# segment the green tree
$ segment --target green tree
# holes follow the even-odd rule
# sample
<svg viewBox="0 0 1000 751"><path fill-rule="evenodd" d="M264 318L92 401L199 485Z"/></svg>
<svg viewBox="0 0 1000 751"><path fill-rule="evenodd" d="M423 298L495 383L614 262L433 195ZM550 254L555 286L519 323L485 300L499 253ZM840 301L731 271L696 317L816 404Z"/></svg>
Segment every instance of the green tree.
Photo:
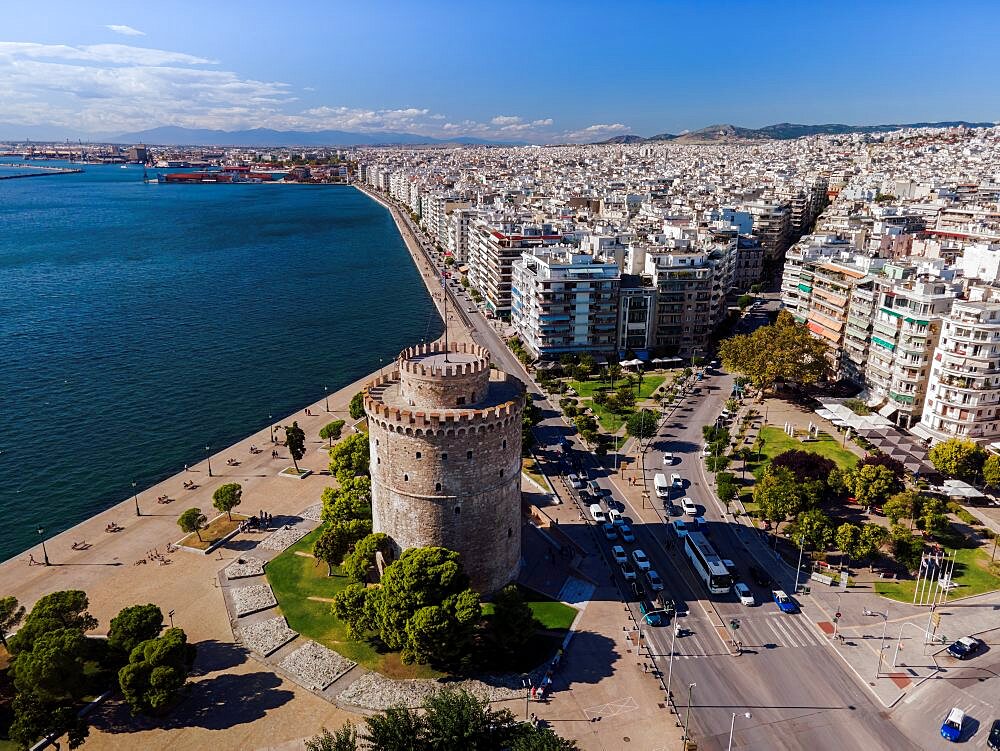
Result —
<svg viewBox="0 0 1000 751"><path fill-rule="evenodd" d="M992 453L984 462L982 469L983 480L986 485L992 488L1000 488L1000 456Z"/></svg>
<svg viewBox="0 0 1000 751"><path fill-rule="evenodd" d="M358 751L358 740L356 731L350 723L346 723L342 727L332 733L323 726L320 733L305 741L305 751Z"/></svg>
<svg viewBox="0 0 1000 751"><path fill-rule="evenodd" d="M494 608L490 621L490 630L498 648L509 656L517 654L536 631L540 624L535 618L533 612L525 601L520 589L514 585L509 585L496 594L494 601Z"/></svg>
<svg viewBox="0 0 1000 751"><path fill-rule="evenodd" d="M133 649L128 664L121 668L118 675L120 688L133 713L155 713L164 711L172 704L185 684L196 653L195 646L188 644L184 630L170 627L162 636L142 642Z"/></svg>
<svg viewBox="0 0 1000 751"><path fill-rule="evenodd" d="M656 435L658 426L658 421L659 417L656 412L648 409L643 409L630 415L626 422L626 427L629 435L638 438L650 438Z"/></svg>
<svg viewBox="0 0 1000 751"><path fill-rule="evenodd" d="M371 498L371 481L369 476L356 476L345 480L336 488L326 488L321 497L323 506L321 517L324 521L349 521L355 519L372 519Z"/></svg>
<svg viewBox="0 0 1000 751"><path fill-rule="evenodd" d="M32 650L35 639L44 633L61 629L72 629L82 633L98 626L97 620L87 612L89 601L86 593L80 590L66 590L53 592L42 597L35 603L18 632L9 638L9 647L12 654L16 657L18 653Z"/></svg>
<svg viewBox="0 0 1000 751"><path fill-rule="evenodd" d="M859 547L859 559L864 560L872 557L877 554L882 547L889 541L890 535L889 530L879 524L869 523L862 526Z"/></svg>
<svg viewBox="0 0 1000 751"><path fill-rule="evenodd" d="M796 507L798 499L794 482L794 477L790 471L784 468L774 469L768 466L755 486L753 492L753 501L757 503L761 517L765 519L776 523L775 534L781 524Z"/></svg>
<svg viewBox="0 0 1000 751"><path fill-rule="evenodd" d="M720 499L726 504L727 510L732 501L738 496L739 488L735 481L733 473L720 471L716 475L716 483L717 493Z"/></svg>
<svg viewBox="0 0 1000 751"><path fill-rule="evenodd" d="M12 596L7 596L0 599L0 644L8 649L7 634L23 620L25 613L25 607L20 605L16 597Z"/></svg>
<svg viewBox="0 0 1000 751"><path fill-rule="evenodd" d="M987 452L978 444L970 440L953 438L933 446L929 453L929 458L934 467L943 474L971 483L977 480L982 470L987 457Z"/></svg>
<svg viewBox="0 0 1000 751"><path fill-rule="evenodd" d="M362 736L363 741L369 748L381 751L416 751L431 747L428 743L425 719L414 711L398 706L389 708L382 713L366 718L366 728Z"/></svg>
<svg viewBox="0 0 1000 751"><path fill-rule="evenodd" d="M890 531L890 539L893 555L897 561L911 571L915 570L919 565L924 546L923 539L913 534L905 525L895 524Z"/></svg>
<svg viewBox="0 0 1000 751"><path fill-rule="evenodd" d="M880 506L893 493L901 489L900 484L891 470L882 465L873 465L869 464L861 467L851 475L852 490L858 503L865 506Z"/></svg>
<svg viewBox="0 0 1000 751"><path fill-rule="evenodd" d="M789 311L781 311L773 325L760 327L750 334L738 335L725 340L720 344L719 353L726 371L742 373L749 378L756 388L763 390L771 389L780 380L808 385L816 383L828 375L830 368L827 356L828 347L825 342L812 336L804 325L797 323Z"/></svg>
<svg viewBox="0 0 1000 751"><path fill-rule="evenodd" d="M339 565L354 544L371 533L372 529L372 521L362 519L353 519L348 521L338 521L329 523L314 543L313 552L315 557L325 562L328 567L328 576L333 576L333 567Z"/></svg>
<svg viewBox="0 0 1000 751"><path fill-rule="evenodd" d="M11 707L13 718L8 731L9 737L23 749L31 748L39 739L51 735L58 737L67 735L69 748L73 749L81 746L90 732L85 720L79 716L78 706L71 703L55 705L44 702L41 698L29 692L19 692L14 697Z"/></svg>
<svg viewBox="0 0 1000 751"><path fill-rule="evenodd" d="M81 630L70 628L60 628L39 634L33 642L31 650L18 652L10 668L17 692L33 694L45 703L52 703L79 698L85 693L87 685L85 666L91 654L86 636Z"/></svg>
<svg viewBox="0 0 1000 751"><path fill-rule="evenodd" d="M292 426L285 426L286 445L293 460L296 472L299 472L297 461L303 458L306 450L305 445L305 432L298 426L297 421L293 421Z"/></svg>
<svg viewBox="0 0 1000 751"><path fill-rule="evenodd" d="M623 412L628 410L634 408L636 401L636 392L627 386L621 386L615 391L614 400L617 406L616 412ZM611 404L609 400L609 408L611 408Z"/></svg>
<svg viewBox="0 0 1000 751"><path fill-rule="evenodd" d="M369 568L375 565L377 552L382 552L384 556L391 548L390 538L384 533L372 533L359 541L355 546L353 551L344 558L342 567L344 572L353 582L365 582Z"/></svg>
<svg viewBox="0 0 1000 751"><path fill-rule="evenodd" d="M154 604L128 606L123 609L110 621L110 627L108 635L108 643L110 650L120 656L120 664L125 664L132 652L140 643L157 637L162 629L163 625L163 614L159 607Z"/></svg>
<svg viewBox="0 0 1000 751"><path fill-rule="evenodd" d="M752 304L754 298L750 295L745 294L741 295L737 298L737 306L742 310L743 310Z"/></svg>
<svg viewBox="0 0 1000 751"><path fill-rule="evenodd" d="M342 431L345 425L345 420L336 420L326 425L319 431L319 438L328 440L328 446L332 447L332 441L341 439Z"/></svg>
<svg viewBox="0 0 1000 751"><path fill-rule="evenodd" d="M184 533L189 534L193 532L197 534L199 541L203 541L200 535L200 531L207 523L207 517L203 514L199 508L190 508L182 513L178 518L177 523Z"/></svg>
<svg viewBox="0 0 1000 751"><path fill-rule="evenodd" d="M352 398L349 404L349 414L352 419L357 420L361 419L365 415L364 406L364 391L358 391Z"/></svg>
<svg viewBox="0 0 1000 751"><path fill-rule="evenodd" d="M369 474L370 450L368 435L361 433L357 433L349 436L329 451L330 465L330 471L342 484L356 476Z"/></svg>
<svg viewBox="0 0 1000 751"><path fill-rule="evenodd" d="M798 515L791 527L791 535L796 544L803 544L810 549L824 552L830 548L834 538L834 531L829 517L819 509L811 509Z"/></svg>
<svg viewBox="0 0 1000 751"><path fill-rule="evenodd" d="M857 525L850 523L844 523L837 527L835 534L835 538L838 549L844 553L850 560L854 560L860 557L863 550L861 528Z"/></svg>
<svg viewBox="0 0 1000 751"><path fill-rule="evenodd" d="M883 506L883 512L889 520L891 525L896 525L901 518L915 519L920 515L923 499L917 491L907 490L891 496Z"/></svg>
<svg viewBox="0 0 1000 751"><path fill-rule="evenodd" d="M599 389L594 392L592 398L593 403L599 406L603 406L607 405L608 401L608 393L603 389Z"/></svg>
<svg viewBox="0 0 1000 751"><path fill-rule="evenodd" d="M347 626L348 634L355 639L363 638L366 634L375 630L375 624L373 618L373 606L368 601L369 590L363 583L351 583L334 596L331 608L334 615Z"/></svg>
<svg viewBox="0 0 1000 751"><path fill-rule="evenodd" d="M242 486L238 483L227 483L222 485L213 492L213 505L218 511L226 513L230 521L232 521L231 510L241 504L242 496Z"/></svg>

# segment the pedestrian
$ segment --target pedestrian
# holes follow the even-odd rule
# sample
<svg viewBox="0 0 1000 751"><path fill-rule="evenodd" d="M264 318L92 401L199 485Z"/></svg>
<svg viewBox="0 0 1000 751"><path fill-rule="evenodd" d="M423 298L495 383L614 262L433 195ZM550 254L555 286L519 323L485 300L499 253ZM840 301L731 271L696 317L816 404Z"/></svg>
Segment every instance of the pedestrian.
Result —
<svg viewBox="0 0 1000 751"><path fill-rule="evenodd" d="M533 685L531 687L531 696L532 700L536 700L537 698L537 687Z"/></svg>
<svg viewBox="0 0 1000 751"><path fill-rule="evenodd" d="M32 566L37 564L37 563L33 557L33 554L29 554L29 566Z"/></svg>
<svg viewBox="0 0 1000 751"><path fill-rule="evenodd" d="M184 470L185 472L189 471L189 468L187 464L184 465Z"/></svg>

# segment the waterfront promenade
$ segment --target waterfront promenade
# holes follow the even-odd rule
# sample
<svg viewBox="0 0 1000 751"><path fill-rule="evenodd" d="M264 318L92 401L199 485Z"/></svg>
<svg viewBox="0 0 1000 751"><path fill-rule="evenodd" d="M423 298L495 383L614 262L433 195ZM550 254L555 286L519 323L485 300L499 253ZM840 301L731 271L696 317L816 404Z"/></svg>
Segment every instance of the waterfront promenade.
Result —
<svg viewBox="0 0 1000 751"><path fill-rule="evenodd" d="M301 748L301 739L316 733L322 725L333 728L357 718L265 668L234 641L216 573L258 540L260 535L240 534L209 555L180 550L169 555L169 565L133 565L155 548L162 554L168 544L182 538L176 519L186 508L197 507L213 518L212 494L222 483L239 482L243 487L243 504L235 511L255 514L262 510L274 515L276 523L319 501L324 488L331 484L324 441L317 436L322 426L335 419L350 420L347 410L350 399L376 372L342 388L327 399L323 398L305 408L276 421L274 425L290 425L294 419L306 433L307 453L298 464L314 472L303 480L277 476L292 461L283 446L273 444L267 427L211 456L212 478L205 460L139 493L141 516L137 517L132 497L45 541L51 566L29 565L30 556L40 563L44 558L39 544L0 565L0 596L15 595L28 609L40 596L57 590L80 589L88 592L91 613L100 621L95 633L106 633L110 619L124 606L153 602L165 613L174 610L173 624L184 629L199 651L190 696L163 722L130 719L127 714L98 710L86 749L226 749ZM440 280L394 209L388 207L440 311L442 305ZM460 319L449 310L450 335L456 340L469 338ZM104 530L112 522L124 528L111 534ZM73 550L73 543L88 542L85 550ZM164 495L174 500L168 504L156 503ZM254 455L249 451L252 444L264 450ZM227 458L239 461L239 466L227 466ZM198 486L192 490L183 485L191 481Z"/></svg>

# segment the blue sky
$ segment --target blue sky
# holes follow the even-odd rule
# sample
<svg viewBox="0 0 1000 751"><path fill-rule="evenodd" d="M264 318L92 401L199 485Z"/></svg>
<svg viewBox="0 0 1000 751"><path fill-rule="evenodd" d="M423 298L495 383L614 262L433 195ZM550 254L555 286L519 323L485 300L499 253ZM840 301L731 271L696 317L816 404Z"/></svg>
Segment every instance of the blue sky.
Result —
<svg viewBox="0 0 1000 751"><path fill-rule="evenodd" d="M163 0L157 3L110 0L50 0L4 8L0 43L0 137L56 131L83 136L118 133L162 125L232 129L255 127L414 132L432 136L473 135L507 140L590 141L616 134L678 132L723 122L752 127L779 122L865 124L959 119L1000 120L1000 3L976 2L725 2L604 2L547 0L490 2L399 2L331 0Z"/></svg>

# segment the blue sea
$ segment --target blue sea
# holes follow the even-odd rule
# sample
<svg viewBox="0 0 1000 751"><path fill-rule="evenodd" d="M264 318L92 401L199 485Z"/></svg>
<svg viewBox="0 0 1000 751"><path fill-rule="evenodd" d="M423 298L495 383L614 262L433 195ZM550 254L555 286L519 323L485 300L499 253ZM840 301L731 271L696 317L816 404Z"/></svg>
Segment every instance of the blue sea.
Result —
<svg viewBox="0 0 1000 751"><path fill-rule="evenodd" d="M37 544L39 524L51 535L131 496L133 480L141 490L205 457L206 444L217 450L324 396L378 368L409 344L439 336L442 324L387 210L349 186L235 185L145 185L142 167L86 166L84 173L0 181L0 520L0 561Z"/></svg>

